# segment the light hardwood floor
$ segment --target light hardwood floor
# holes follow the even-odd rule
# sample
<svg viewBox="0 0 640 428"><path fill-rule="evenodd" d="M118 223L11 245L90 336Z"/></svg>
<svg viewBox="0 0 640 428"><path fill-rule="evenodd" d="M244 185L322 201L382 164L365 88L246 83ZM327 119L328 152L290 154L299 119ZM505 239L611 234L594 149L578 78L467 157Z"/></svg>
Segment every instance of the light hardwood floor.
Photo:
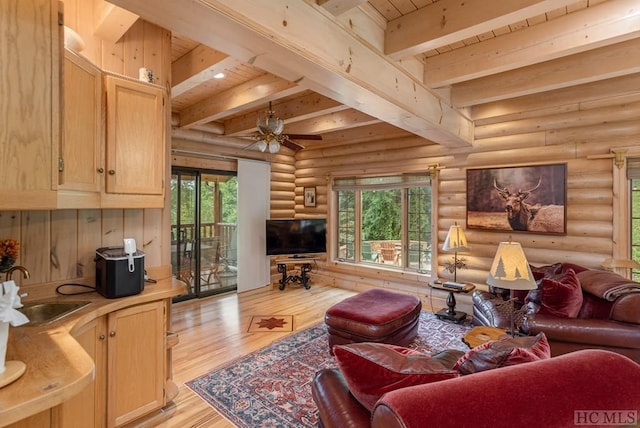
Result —
<svg viewBox="0 0 640 428"><path fill-rule="evenodd" d="M173 328L179 335L179 342L173 349L173 378L179 389L179 394L166 412L172 416L166 421L154 426L179 428L192 427L229 427L234 426L185 386L184 383L208 372L221 365L238 357L259 349L278 339L292 333L265 332L247 333L251 317L255 315L294 315L294 331L303 329L323 320L324 313L331 305L357 293L347 290L317 285L313 285L309 290L293 286L281 291L276 287L238 294L234 293L178 303L173 306L172 317Z"/></svg>

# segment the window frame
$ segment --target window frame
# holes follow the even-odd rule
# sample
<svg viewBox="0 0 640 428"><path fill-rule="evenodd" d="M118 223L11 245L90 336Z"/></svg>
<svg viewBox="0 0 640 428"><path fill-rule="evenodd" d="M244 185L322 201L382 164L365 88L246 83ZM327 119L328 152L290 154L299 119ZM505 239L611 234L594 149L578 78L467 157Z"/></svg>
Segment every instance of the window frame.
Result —
<svg viewBox="0 0 640 428"><path fill-rule="evenodd" d="M365 175L333 176L329 181L329 228L328 232L331 236L328 258L333 262L344 263L368 269L382 269L400 273L412 273L430 276L435 270L434 263L437 257L437 251L433 242L437 237L437 231L435 230L436 196L435 174L430 171L419 172L378 175ZM401 189L401 228L400 232L402 265L396 266L362 260L362 197L361 192L365 190ZM427 254L431 256L426 265L420 265L416 268L410 268L408 219L409 211L409 188L430 187L430 211L429 250ZM339 258L339 194L340 190L354 190L354 232L353 259ZM378 185L372 184L363 184L362 181L378 178L390 178L404 178L393 184L386 183ZM338 182L350 179L354 180L353 185L345 185Z"/></svg>

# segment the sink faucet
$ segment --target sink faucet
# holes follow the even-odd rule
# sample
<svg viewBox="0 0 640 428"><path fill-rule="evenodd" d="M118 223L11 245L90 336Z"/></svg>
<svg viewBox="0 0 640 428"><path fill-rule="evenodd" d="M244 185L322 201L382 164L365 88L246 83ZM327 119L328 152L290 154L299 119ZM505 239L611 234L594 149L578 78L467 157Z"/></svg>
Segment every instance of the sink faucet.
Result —
<svg viewBox="0 0 640 428"><path fill-rule="evenodd" d="M30 274L28 270L25 267L17 265L12 267L7 271L5 279L7 281L11 280L13 272L17 270L21 271L23 274L23 278L30 278Z"/></svg>

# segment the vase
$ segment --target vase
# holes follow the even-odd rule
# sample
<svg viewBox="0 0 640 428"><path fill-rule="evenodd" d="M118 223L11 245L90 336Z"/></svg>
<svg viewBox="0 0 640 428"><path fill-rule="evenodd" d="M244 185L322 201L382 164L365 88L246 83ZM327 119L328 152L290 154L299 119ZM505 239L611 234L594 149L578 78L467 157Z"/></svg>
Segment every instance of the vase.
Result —
<svg viewBox="0 0 640 428"><path fill-rule="evenodd" d="M5 273L9 271L13 266L15 263L15 259L12 258L7 256L3 256L5 257L0 258L0 273Z"/></svg>
<svg viewBox="0 0 640 428"><path fill-rule="evenodd" d="M9 322L0 322L0 373L3 373L5 370L5 364L7 348L8 337L9 329Z"/></svg>

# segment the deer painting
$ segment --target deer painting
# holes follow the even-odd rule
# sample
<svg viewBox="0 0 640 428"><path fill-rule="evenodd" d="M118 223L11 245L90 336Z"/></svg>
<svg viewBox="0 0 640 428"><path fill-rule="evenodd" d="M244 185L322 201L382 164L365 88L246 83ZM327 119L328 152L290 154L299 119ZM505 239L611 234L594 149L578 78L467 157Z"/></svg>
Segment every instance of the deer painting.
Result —
<svg viewBox="0 0 640 428"><path fill-rule="evenodd" d="M506 187L500 187L495 178L493 186L505 203L505 209L510 227L515 231L550 232L557 232L563 230L564 220L564 207L559 205L551 205L531 204L525 201L531 196L531 194L539 188L542 182L542 177L533 188L526 190L519 189L517 192L512 192Z"/></svg>

